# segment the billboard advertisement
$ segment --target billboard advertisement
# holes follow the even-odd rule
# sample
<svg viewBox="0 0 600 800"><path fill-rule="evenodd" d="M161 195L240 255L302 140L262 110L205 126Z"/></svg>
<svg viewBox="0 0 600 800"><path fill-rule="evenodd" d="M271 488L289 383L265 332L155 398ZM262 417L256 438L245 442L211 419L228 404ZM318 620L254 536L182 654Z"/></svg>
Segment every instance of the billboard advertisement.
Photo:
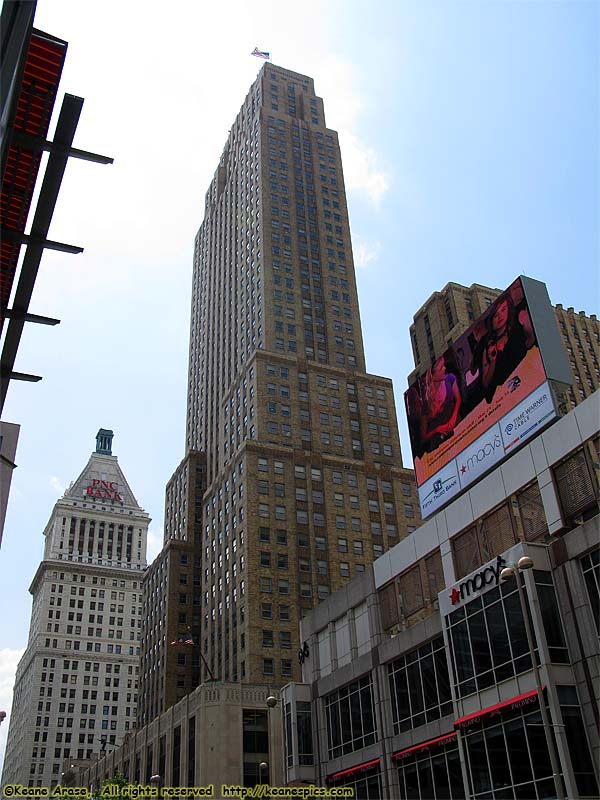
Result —
<svg viewBox="0 0 600 800"><path fill-rule="evenodd" d="M514 448L532 436L557 416L534 322L535 317L543 318L552 309L543 284L527 278L518 278L453 344L404 394L422 516L427 517L505 458ZM537 309L530 307L526 290L530 285ZM545 303L539 300L540 286L544 289Z"/></svg>

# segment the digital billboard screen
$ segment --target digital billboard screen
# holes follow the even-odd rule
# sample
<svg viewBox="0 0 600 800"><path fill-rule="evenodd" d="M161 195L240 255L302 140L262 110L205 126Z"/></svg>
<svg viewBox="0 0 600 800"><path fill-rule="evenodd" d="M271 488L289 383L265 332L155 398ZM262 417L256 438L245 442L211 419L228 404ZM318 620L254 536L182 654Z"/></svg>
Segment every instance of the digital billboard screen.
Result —
<svg viewBox="0 0 600 800"><path fill-rule="evenodd" d="M422 516L426 518L509 454L516 446L527 439L556 416L553 400L522 279L518 278L453 344L404 394Z"/></svg>

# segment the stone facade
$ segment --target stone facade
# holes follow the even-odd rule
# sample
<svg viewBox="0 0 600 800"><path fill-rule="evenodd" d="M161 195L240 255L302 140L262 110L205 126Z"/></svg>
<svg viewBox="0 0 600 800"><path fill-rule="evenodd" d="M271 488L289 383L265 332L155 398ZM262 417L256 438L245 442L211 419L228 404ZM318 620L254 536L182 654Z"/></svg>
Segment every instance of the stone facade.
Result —
<svg viewBox="0 0 600 800"><path fill-rule="evenodd" d="M99 431L96 449L82 473L56 504L46 528L44 558L32 582L33 607L27 648L17 668L12 712L2 782L51 787L59 782L65 759L89 759L120 744L125 733L135 727L138 685L139 641L142 612L142 587L149 516L138 504L111 449L112 431Z"/></svg>
<svg viewBox="0 0 600 800"><path fill-rule="evenodd" d="M205 217L196 238L193 273L186 447L206 453L207 483L202 522L202 628L203 680L213 674L218 680L281 685L298 676L298 619L416 527L419 515L412 472L403 468L391 380L366 373L358 300L340 150L336 132L326 127L323 104L310 78L267 63L261 71L234 122L205 201Z"/></svg>
<svg viewBox="0 0 600 800"><path fill-rule="evenodd" d="M165 527L163 548L144 576L143 591L143 634L141 642L140 683L138 710L138 726L145 725L198 686L200 678L200 659L199 650L201 615L201 531L202 497L206 487L206 471L204 455L196 451L190 451L180 464L167 484L165 495Z"/></svg>

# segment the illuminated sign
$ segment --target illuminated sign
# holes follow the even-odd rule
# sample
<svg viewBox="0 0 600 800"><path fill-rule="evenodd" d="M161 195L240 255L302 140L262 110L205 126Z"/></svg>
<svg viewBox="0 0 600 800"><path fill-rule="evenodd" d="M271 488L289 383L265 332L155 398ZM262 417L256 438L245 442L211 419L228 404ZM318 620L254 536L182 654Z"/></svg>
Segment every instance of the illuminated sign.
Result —
<svg viewBox="0 0 600 800"><path fill-rule="evenodd" d="M85 496L90 496L95 498L116 500L122 502L124 501L118 489L118 483L114 481L108 481L97 479L92 479L91 483L85 488Z"/></svg>
<svg viewBox="0 0 600 800"><path fill-rule="evenodd" d="M555 328L553 313L544 284L527 278L518 278L453 344L404 394L422 517L426 518L504 459L513 449L536 433L556 416L554 404L542 353L547 354L554 370L560 359L562 344L553 337L555 333L548 324L548 313ZM536 322L540 323L540 342Z"/></svg>

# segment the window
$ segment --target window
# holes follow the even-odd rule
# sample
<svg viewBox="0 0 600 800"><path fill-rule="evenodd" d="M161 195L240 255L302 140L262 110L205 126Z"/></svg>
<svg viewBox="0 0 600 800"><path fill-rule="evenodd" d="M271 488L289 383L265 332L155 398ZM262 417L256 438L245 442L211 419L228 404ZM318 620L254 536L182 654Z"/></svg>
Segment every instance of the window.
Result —
<svg viewBox="0 0 600 800"><path fill-rule="evenodd" d="M567 522L574 523L582 519L586 519L598 513L598 502L594 483L584 450L579 450L561 464L554 468L554 474L564 517Z"/></svg>
<svg viewBox="0 0 600 800"><path fill-rule="evenodd" d="M417 564L416 566L401 575L398 581L399 590L403 612L404 616L409 616L424 607L424 602L420 566Z"/></svg>
<svg viewBox="0 0 600 800"><path fill-rule="evenodd" d="M330 759L361 749L374 743L377 739L377 735L374 709L372 680L370 674L340 689L325 697L325 706L328 740L328 751Z"/></svg>
<svg viewBox="0 0 600 800"><path fill-rule="evenodd" d="M508 503L505 503L486 517L475 526L455 536L451 541L454 557L457 578L463 577L494 558L499 554L510 548L516 541L516 536L512 521Z"/></svg>
<svg viewBox="0 0 600 800"><path fill-rule="evenodd" d="M339 562L339 573L341 577L349 577L350 573L350 567L348 562Z"/></svg>
<svg viewBox="0 0 600 800"><path fill-rule="evenodd" d="M575 686L559 686L557 688L562 718L564 725L567 742L579 795L583 797L598 797L598 786L594 772L592 759L590 753Z"/></svg>
<svg viewBox="0 0 600 800"><path fill-rule="evenodd" d="M586 585L594 622L600 634L600 550L596 550L583 557L580 561L584 579Z"/></svg>
<svg viewBox="0 0 600 800"><path fill-rule="evenodd" d="M266 647L273 648L273 630L262 630L262 647Z"/></svg>
<svg viewBox="0 0 600 800"><path fill-rule="evenodd" d="M452 612L446 619L449 635L455 684L458 696L464 697L531 669L531 661L517 587L513 578Z"/></svg>
<svg viewBox="0 0 600 800"><path fill-rule="evenodd" d="M392 702L392 715L395 735L452 713L452 699L443 637L439 636L431 642L400 657L388 665L388 677Z"/></svg>
<svg viewBox="0 0 600 800"><path fill-rule="evenodd" d="M401 797L430 798L437 797L458 799L466 796L462 778L459 753L455 737L445 745L432 743L432 745L407 756L398 761L398 775Z"/></svg>
<svg viewBox="0 0 600 800"><path fill-rule="evenodd" d="M338 538L338 552L340 552L344 553L348 552L348 540L345 538Z"/></svg>
<svg viewBox="0 0 600 800"><path fill-rule="evenodd" d="M274 676L274 659L270 658L264 658L263 661L263 675L268 676Z"/></svg>

